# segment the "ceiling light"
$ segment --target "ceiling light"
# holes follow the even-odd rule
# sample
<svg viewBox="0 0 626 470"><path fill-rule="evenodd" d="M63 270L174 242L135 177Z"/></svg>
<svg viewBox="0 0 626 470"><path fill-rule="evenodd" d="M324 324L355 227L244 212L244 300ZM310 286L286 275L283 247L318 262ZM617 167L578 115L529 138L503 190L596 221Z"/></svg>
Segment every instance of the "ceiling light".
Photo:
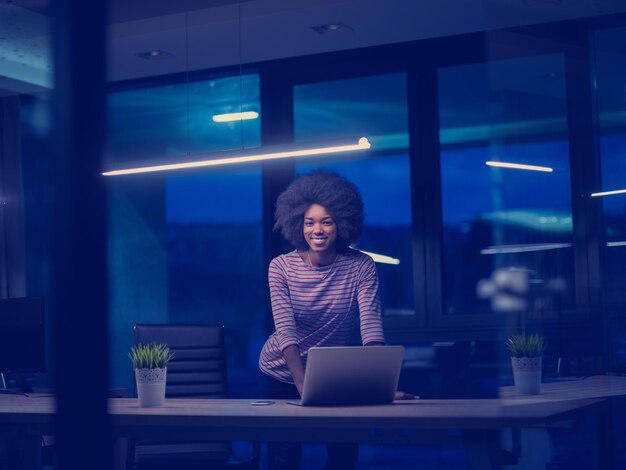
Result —
<svg viewBox="0 0 626 470"><path fill-rule="evenodd" d="M591 195L592 197L605 196L611 195L620 194L626 193L626 189L619 189L621 190L617 190L602 192L592 193Z"/></svg>
<svg viewBox="0 0 626 470"><path fill-rule="evenodd" d="M221 114L213 115L212 120L215 122L231 122L236 121L256 119L259 117L259 113L254 111L250 111L246 112L242 112Z"/></svg>
<svg viewBox="0 0 626 470"><path fill-rule="evenodd" d="M340 31L354 31L352 27L344 23L338 22L340 23L333 23L321 25L313 26L310 28L320 34L332 33Z"/></svg>
<svg viewBox="0 0 626 470"><path fill-rule="evenodd" d="M496 161L486 161L486 165L494 167L500 167L502 168L517 169L534 171L547 172L553 172L553 169L549 167L512 163Z"/></svg>
<svg viewBox="0 0 626 470"><path fill-rule="evenodd" d="M162 50L151 50L149 51L138 53L133 54L140 58L147 60L162 59L168 57L173 57L173 54Z"/></svg>
<svg viewBox="0 0 626 470"><path fill-rule="evenodd" d="M324 155L370 149L371 145L366 137L361 137L356 144L352 143L345 143L330 145L323 145L303 147L302 145L284 145L253 149L213 153L209 154L212 158L201 160L153 165L131 168L111 170L101 173L106 176L113 176L173 170L242 163L297 157Z"/></svg>
<svg viewBox="0 0 626 470"><path fill-rule="evenodd" d="M530 252L568 248L573 245L570 243L538 243L536 244L523 244L507 245L491 246L480 251L481 254L504 254L513 253Z"/></svg>
<svg viewBox="0 0 626 470"><path fill-rule="evenodd" d="M375 262L385 264L399 265L400 264L400 260L399 259L388 256L375 253L369 252L362 250L358 250L365 254L371 257Z"/></svg>

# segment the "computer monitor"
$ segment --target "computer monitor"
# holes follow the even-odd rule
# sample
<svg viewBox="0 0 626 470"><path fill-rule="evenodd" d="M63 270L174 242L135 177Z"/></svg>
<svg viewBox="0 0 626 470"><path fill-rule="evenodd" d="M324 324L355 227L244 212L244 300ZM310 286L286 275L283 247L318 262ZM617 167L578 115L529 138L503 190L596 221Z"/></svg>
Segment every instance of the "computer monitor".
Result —
<svg viewBox="0 0 626 470"><path fill-rule="evenodd" d="M44 302L42 297L21 297L23 298L0 299L0 372L13 375L22 389L28 387L22 377L22 373L44 372L46 368L45 360Z"/></svg>

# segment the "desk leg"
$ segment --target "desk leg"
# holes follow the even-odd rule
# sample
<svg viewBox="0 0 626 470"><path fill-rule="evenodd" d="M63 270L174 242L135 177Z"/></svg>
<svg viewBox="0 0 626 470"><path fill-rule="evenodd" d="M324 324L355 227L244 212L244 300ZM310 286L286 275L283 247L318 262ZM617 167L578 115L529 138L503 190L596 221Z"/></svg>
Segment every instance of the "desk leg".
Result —
<svg viewBox="0 0 626 470"><path fill-rule="evenodd" d="M25 457L25 468L40 469L41 465L42 440L40 436L34 436L34 437L25 439L25 444L24 448L27 454Z"/></svg>
<svg viewBox="0 0 626 470"><path fill-rule="evenodd" d="M597 460L598 468L606 470L614 470L614 457L613 438L611 430L613 425L611 417L611 406L607 406L596 415L596 431L597 447L596 451L598 456ZM609 400L609 405L612 405L612 400Z"/></svg>
<svg viewBox="0 0 626 470"><path fill-rule="evenodd" d="M461 434L467 457L469 468L473 470L496 470L500 469L500 465L495 462L493 457L499 447L499 436L497 431L485 430L463 430Z"/></svg>
<svg viewBox="0 0 626 470"><path fill-rule="evenodd" d="M9 468L19 470L39 470L41 467L41 436L6 434L2 433L0 436L0 466L6 465Z"/></svg>
<svg viewBox="0 0 626 470"><path fill-rule="evenodd" d="M127 470L128 452L128 438L117 438L114 442L112 453L112 466L113 470Z"/></svg>

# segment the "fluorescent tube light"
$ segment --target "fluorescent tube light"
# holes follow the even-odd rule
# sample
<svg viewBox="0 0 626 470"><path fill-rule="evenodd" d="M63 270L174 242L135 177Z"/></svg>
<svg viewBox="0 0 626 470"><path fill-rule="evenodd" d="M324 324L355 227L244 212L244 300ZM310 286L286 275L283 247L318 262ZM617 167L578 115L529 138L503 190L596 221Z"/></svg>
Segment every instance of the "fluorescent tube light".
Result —
<svg viewBox="0 0 626 470"><path fill-rule="evenodd" d="M241 112L221 114L213 115L212 120L215 122L231 122L236 121L256 119L259 117L259 113L254 111L249 111L245 112Z"/></svg>
<svg viewBox="0 0 626 470"><path fill-rule="evenodd" d="M332 145L302 148L302 145L284 145L238 151L222 152L210 154L216 158L204 160L145 166L107 171L102 173L105 176L114 176L173 170L242 163L297 157L324 155L370 149L371 145L367 137L360 137L357 144Z"/></svg>
<svg viewBox="0 0 626 470"><path fill-rule="evenodd" d="M602 192L592 193L591 196L593 197L606 196L610 195L621 194L626 193L626 189L619 189L621 190L617 190Z"/></svg>
<svg viewBox="0 0 626 470"><path fill-rule="evenodd" d="M626 241L615 241L613 242L608 242L605 244L609 247L622 246L626 246Z"/></svg>
<svg viewBox="0 0 626 470"><path fill-rule="evenodd" d="M388 256L375 253L369 252L362 250L358 250L365 254L371 257L375 262L385 264L399 265L400 264L400 260L399 259Z"/></svg>
<svg viewBox="0 0 626 470"><path fill-rule="evenodd" d="M529 252L549 250L567 248L571 247L572 243L539 243L537 244L527 244L505 245L493 246L480 250L481 254L505 254L512 253Z"/></svg>
<svg viewBox="0 0 626 470"><path fill-rule="evenodd" d="M553 169L549 167L521 164L504 162L494 161L488 161L484 163L489 166L505 168L516 169L545 172L553 172Z"/></svg>

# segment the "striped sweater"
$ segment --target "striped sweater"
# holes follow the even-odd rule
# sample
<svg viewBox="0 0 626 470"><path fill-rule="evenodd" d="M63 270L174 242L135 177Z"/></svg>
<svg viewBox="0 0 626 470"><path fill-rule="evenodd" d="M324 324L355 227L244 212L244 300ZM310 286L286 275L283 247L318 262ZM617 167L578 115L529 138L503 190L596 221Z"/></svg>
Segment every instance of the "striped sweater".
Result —
<svg viewBox="0 0 626 470"><path fill-rule="evenodd" d="M346 253L340 254L333 264L322 267L313 267L305 263L296 251L281 255L271 261L269 268L269 283L275 331L267 340L260 355L259 366L264 373L283 382L294 383L282 353L289 345L298 345L303 363L305 367L309 348L316 346L336 346L347 345L358 320L363 344L374 342L384 343L376 267L372 259L367 255L355 250L350 250Z"/></svg>

